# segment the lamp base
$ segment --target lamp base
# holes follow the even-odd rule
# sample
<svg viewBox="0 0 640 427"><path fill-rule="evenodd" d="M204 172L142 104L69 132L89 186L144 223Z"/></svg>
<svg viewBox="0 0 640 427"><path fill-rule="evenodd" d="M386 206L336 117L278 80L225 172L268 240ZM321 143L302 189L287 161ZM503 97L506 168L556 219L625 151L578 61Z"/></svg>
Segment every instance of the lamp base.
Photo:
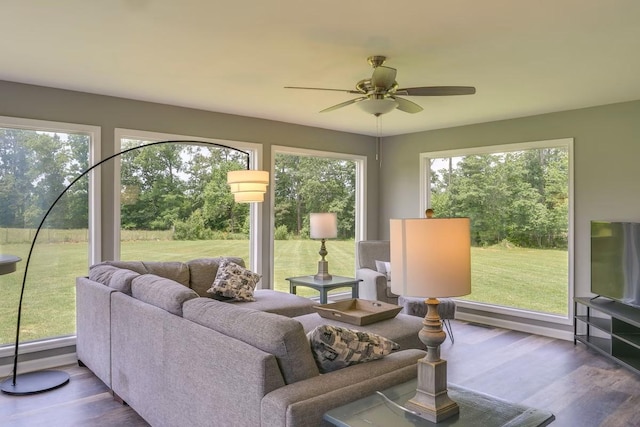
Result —
<svg viewBox="0 0 640 427"><path fill-rule="evenodd" d="M416 395L405 404L406 408L414 411L417 415L434 423L437 423L459 413L459 407L457 403L449 398L447 392L446 365L446 361L442 359L436 362L431 362L424 360L418 360L418 385L416 391Z"/></svg>
<svg viewBox="0 0 640 427"><path fill-rule="evenodd" d="M6 379L0 386L3 393L14 395L26 395L39 393L49 391L65 385L69 382L70 378L67 372L46 370L44 371L39 371L22 374L16 376L15 385L12 377Z"/></svg>
<svg viewBox="0 0 640 427"><path fill-rule="evenodd" d="M425 302L427 306L427 313L423 321L423 327L419 334L419 338L427 348L427 354L424 359L418 360L417 371L417 384L416 395L406 403L406 408L415 412L419 416L432 422L437 423L459 413L459 408L456 402L450 399L447 393L447 362L440 358L440 346L447 336L442 329L442 322L437 309L439 302L436 298L427 298Z"/></svg>
<svg viewBox="0 0 640 427"><path fill-rule="evenodd" d="M328 273L328 261L319 261L318 264L318 271L316 275L314 275L314 279L317 280L323 281L332 279L332 275Z"/></svg>

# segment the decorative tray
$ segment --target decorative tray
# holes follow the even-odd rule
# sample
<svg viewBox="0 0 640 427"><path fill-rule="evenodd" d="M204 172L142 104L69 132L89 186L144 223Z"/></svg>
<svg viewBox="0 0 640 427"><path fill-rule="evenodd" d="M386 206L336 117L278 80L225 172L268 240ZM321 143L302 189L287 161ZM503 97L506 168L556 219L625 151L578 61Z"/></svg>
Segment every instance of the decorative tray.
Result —
<svg viewBox="0 0 640 427"><path fill-rule="evenodd" d="M356 325L365 325L392 318L396 316L402 309L403 307L383 302L360 299L350 299L333 303L318 305L313 307L320 316L324 318L333 319L338 321Z"/></svg>

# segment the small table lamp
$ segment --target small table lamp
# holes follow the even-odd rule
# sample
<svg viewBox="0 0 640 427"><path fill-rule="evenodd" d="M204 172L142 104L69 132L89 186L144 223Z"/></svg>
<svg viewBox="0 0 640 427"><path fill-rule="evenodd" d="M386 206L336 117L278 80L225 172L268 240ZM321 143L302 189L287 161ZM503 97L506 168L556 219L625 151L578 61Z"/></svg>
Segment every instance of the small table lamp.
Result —
<svg viewBox="0 0 640 427"><path fill-rule="evenodd" d="M322 258L318 263L318 273L313 277L317 280L331 280L332 276L328 272L328 261L325 260L325 257L328 253L325 244L326 239L337 237L337 213L310 213L310 235L311 239L321 239L321 248L319 252Z"/></svg>
<svg viewBox="0 0 640 427"><path fill-rule="evenodd" d="M440 347L446 337L437 308L439 297L450 297L467 295L471 292L470 269L470 218L428 218L426 219L390 219L390 241L391 263L394 275L391 285L392 292L400 295L426 298L427 312L418 338L427 346L427 356L418 362L417 388L415 396L407 402L406 407L429 421L437 423L460 412L457 404L447 396L447 382L446 361L440 358Z"/></svg>

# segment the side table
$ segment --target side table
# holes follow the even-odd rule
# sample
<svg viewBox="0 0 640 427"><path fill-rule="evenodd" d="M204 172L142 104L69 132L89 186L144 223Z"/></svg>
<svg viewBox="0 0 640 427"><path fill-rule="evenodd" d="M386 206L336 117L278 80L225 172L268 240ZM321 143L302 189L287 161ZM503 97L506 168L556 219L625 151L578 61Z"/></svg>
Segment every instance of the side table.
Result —
<svg viewBox="0 0 640 427"><path fill-rule="evenodd" d="M460 413L436 424L404 411L377 394L366 397L326 412L322 418L337 427L382 427L392 426L396 427L435 426L439 427L450 426L478 426L487 427L510 426L543 427L551 423L556 418L551 412L528 407L524 405L511 403L493 396L473 391L453 384L448 384L448 395L459 404ZM415 379L381 391L386 397L397 404L402 406L415 395L416 385Z"/></svg>
<svg viewBox="0 0 640 427"><path fill-rule="evenodd" d="M351 287L352 291L352 298L358 298L358 284L363 280L353 278L338 276L333 276L331 280L316 280L312 274L308 276L304 276L285 278L289 281L291 294L296 294L296 286L305 286L316 290L320 292L320 304L326 304L327 302L328 291L334 289L344 287Z"/></svg>
<svg viewBox="0 0 640 427"><path fill-rule="evenodd" d="M6 255L0 254L0 275L8 274L16 271L16 264L21 261L21 258L13 255Z"/></svg>

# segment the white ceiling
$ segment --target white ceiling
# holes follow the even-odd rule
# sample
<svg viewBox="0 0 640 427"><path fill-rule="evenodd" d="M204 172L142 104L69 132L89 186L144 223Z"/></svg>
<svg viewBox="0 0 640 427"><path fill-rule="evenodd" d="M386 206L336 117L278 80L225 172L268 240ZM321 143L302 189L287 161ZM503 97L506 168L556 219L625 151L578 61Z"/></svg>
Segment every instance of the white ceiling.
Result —
<svg viewBox="0 0 640 427"><path fill-rule="evenodd" d="M640 99L640 0L400 0L396 1L318 0L227 1L213 0L1 0L0 5L0 79L137 99L365 134L386 136ZM365 58L371 55L386 55L386 65L398 69L397 80L401 87L452 85L476 86L476 95L444 97L408 97L425 109L421 113L409 114L396 110L382 116L379 122L353 105L326 114L318 111L357 96L348 93L283 89L284 85L352 89L358 80L370 77L372 70Z"/></svg>

